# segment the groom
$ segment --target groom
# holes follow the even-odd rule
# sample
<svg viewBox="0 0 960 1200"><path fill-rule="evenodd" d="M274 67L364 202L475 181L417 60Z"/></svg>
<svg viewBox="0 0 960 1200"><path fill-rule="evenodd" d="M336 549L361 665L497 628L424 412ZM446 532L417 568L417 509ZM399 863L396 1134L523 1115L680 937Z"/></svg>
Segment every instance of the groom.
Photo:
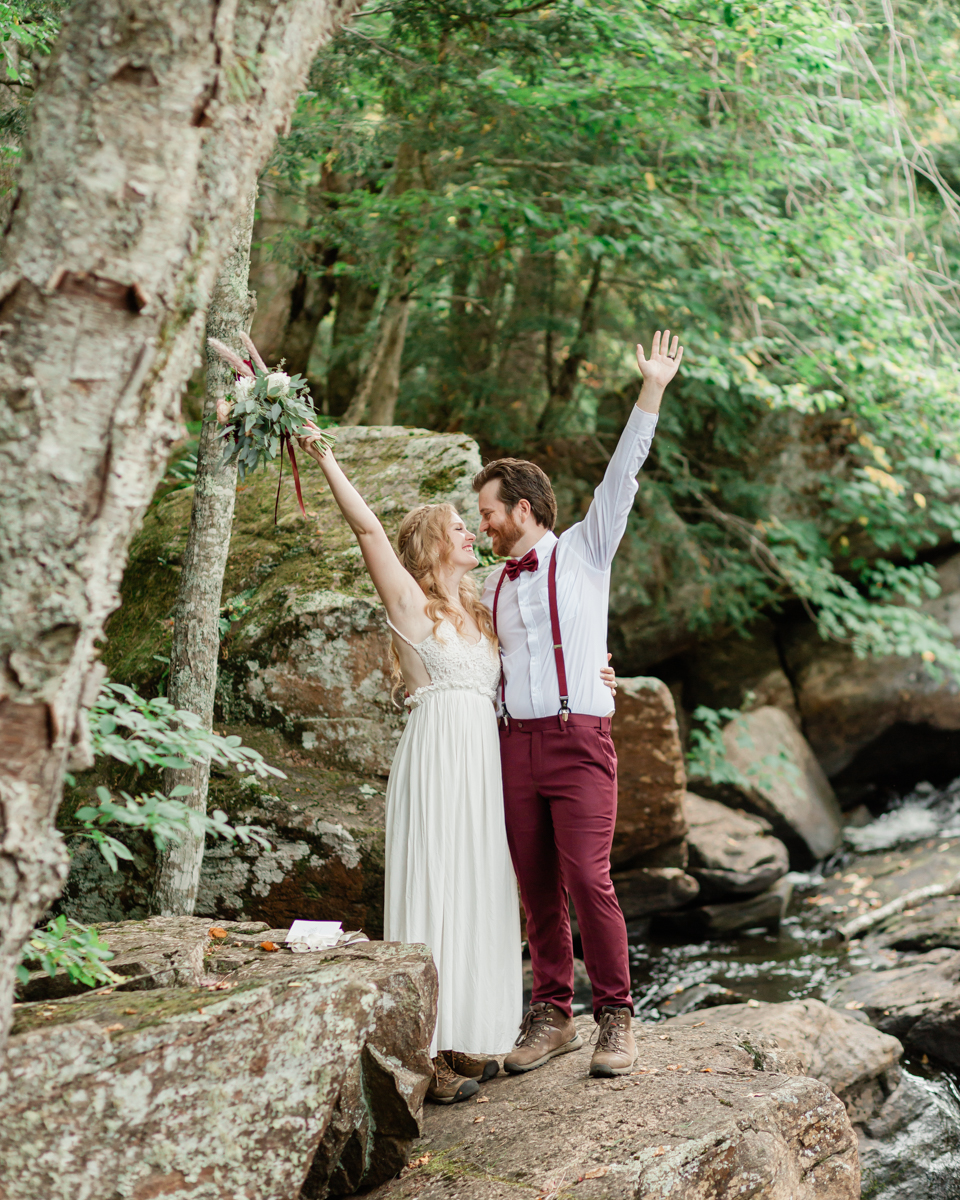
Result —
<svg viewBox="0 0 960 1200"><path fill-rule="evenodd" d="M664 390L676 373L684 351L657 331L649 359L636 347L644 385L585 519L555 536L556 501L548 476L535 464L510 458L489 462L473 480L481 516L480 533L490 533L494 553L514 556L486 580L482 600L493 613L502 655L500 740L507 835L524 905L533 970L532 1003L504 1067L514 1073L529 1071L583 1044L572 1019L573 949L567 897L572 897L582 938L585 965L591 981L598 1037L589 1072L595 1076L629 1074L636 1059L626 928L611 882L609 858L617 809L617 760L610 732L610 695L598 672L605 663L610 568L638 487L635 477L648 455Z"/></svg>

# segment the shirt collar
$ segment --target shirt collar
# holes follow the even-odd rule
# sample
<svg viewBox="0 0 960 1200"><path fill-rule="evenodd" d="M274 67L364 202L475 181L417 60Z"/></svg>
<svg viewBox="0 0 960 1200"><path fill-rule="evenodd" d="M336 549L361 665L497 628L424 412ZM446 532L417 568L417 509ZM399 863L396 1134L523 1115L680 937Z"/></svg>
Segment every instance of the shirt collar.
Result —
<svg viewBox="0 0 960 1200"><path fill-rule="evenodd" d="M558 541L557 535L552 531L547 530L542 536L536 544L531 549L536 550L538 561L537 574L548 567L550 557L554 547Z"/></svg>

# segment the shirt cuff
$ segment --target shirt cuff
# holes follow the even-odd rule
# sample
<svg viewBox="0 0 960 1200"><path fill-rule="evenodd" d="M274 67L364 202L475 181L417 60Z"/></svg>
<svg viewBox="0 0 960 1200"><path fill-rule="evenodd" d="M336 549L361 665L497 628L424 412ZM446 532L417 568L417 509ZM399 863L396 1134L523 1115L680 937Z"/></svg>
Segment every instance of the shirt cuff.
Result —
<svg viewBox="0 0 960 1200"><path fill-rule="evenodd" d="M656 428L659 414L650 413L637 407L636 403L633 404L627 424L627 428L632 432L638 434L652 434Z"/></svg>

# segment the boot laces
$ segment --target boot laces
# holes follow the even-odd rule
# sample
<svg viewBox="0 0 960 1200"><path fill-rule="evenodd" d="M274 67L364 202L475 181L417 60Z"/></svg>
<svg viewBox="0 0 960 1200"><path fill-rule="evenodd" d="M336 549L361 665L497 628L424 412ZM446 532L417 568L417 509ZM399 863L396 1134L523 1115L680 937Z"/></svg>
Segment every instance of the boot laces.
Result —
<svg viewBox="0 0 960 1200"><path fill-rule="evenodd" d="M443 1057L439 1054L434 1061L436 1082L438 1087L442 1087L455 1081L458 1077Z"/></svg>
<svg viewBox="0 0 960 1200"><path fill-rule="evenodd" d="M552 1027L551 1012L549 1008L538 1010L531 1008L524 1014L515 1046L520 1046L524 1044L534 1044L548 1029Z"/></svg>
<svg viewBox="0 0 960 1200"><path fill-rule="evenodd" d="M596 1032L591 1040L591 1044L596 1044L598 1050L612 1050L619 1053L624 1048L621 1042L621 1038L624 1032L624 1028L620 1021L620 1012L602 1012Z"/></svg>

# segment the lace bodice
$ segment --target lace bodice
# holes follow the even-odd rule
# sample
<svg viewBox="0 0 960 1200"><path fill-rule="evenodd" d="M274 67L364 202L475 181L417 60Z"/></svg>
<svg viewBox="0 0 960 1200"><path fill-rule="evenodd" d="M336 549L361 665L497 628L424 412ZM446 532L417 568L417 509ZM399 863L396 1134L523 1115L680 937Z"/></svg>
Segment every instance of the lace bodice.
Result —
<svg viewBox="0 0 960 1200"><path fill-rule="evenodd" d="M450 620L443 619L436 634L432 633L420 643L411 643L387 620L395 635L417 652L430 676L431 683L419 688L404 703L411 708L421 703L428 694L442 690L464 690L475 691L493 700L500 673L500 661L493 644L484 634L476 644L459 632Z"/></svg>

